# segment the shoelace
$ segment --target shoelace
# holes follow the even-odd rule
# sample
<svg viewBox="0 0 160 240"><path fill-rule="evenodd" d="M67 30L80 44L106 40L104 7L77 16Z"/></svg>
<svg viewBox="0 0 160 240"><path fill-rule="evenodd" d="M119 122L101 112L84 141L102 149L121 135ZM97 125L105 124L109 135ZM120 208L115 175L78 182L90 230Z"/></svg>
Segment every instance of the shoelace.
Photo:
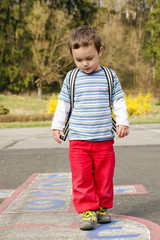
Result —
<svg viewBox="0 0 160 240"><path fill-rule="evenodd" d="M99 211L99 214L102 215L106 215L107 213L107 209L102 207L101 207Z"/></svg>
<svg viewBox="0 0 160 240"><path fill-rule="evenodd" d="M83 221L90 221L92 218L95 222L96 220L95 213L92 211L87 211L85 212L84 212L81 214L83 218Z"/></svg>

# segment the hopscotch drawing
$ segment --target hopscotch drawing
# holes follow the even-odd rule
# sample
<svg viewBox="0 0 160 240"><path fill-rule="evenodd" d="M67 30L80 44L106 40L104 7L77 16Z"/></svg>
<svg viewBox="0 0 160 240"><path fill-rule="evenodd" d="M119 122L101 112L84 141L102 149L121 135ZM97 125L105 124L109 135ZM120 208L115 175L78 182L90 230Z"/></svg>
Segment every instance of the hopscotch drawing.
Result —
<svg viewBox="0 0 160 240"><path fill-rule="evenodd" d="M103 240L107 239L124 240L129 239L134 240L158 240L158 235L160 235L160 230L157 224L141 219L131 217L112 214L112 223L98 225L93 231L83 231L79 230L79 226L80 216L76 213L72 204L72 190L71 173L35 173L18 188L14 190L0 190L0 198L6 198L0 205L0 239L10 240L15 239L24 240L28 239L41 240L41 239L50 240L62 239L69 240L87 240L92 239L94 240L99 239ZM148 194L142 185L129 185L127 186L115 186L114 189L115 194Z"/></svg>

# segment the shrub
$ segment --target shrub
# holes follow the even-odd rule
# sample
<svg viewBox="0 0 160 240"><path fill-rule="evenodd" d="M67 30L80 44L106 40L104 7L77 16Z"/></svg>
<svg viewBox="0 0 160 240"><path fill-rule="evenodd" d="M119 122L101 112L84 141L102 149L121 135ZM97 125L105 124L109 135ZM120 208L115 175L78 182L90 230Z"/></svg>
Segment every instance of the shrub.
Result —
<svg viewBox="0 0 160 240"><path fill-rule="evenodd" d="M0 105L0 115L5 115L9 113L9 109L6 108L2 105Z"/></svg>
<svg viewBox="0 0 160 240"><path fill-rule="evenodd" d="M53 94L49 101L49 103L47 105L47 113L50 114L52 113L53 115L55 112L58 101L58 96L55 94Z"/></svg>
<svg viewBox="0 0 160 240"><path fill-rule="evenodd" d="M147 94L143 96L140 92L138 95L139 96L132 97L134 96L129 95L125 97L125 99L127 106L128 114L129 116L134 115L139 115L146 114L150 112L155 112L155 110L151 107L150 103L152 98L152 94L151 93L147 93Z"/></svg>

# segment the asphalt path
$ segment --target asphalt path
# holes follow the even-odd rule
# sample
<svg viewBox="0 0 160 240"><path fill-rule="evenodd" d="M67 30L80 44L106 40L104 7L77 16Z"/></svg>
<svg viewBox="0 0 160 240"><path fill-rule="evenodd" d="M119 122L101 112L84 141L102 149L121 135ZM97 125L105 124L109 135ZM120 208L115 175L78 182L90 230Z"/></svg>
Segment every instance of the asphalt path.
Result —
<svg viewBox="0 0 160 240"><path fill-rule="evenodd" d="M116 166L114 180L114 185L134 185L139 184L143 185L147 192L146 194L124 195L116 195L114 199L114 208L109 212L111 213L118 214L146 219L155 223L160 224L160 180L159 176L160 162L160 124L148 124L144 125L131 125L130 130L130 135L123 139L115 139ZM47 126L42 128L0 129L0 189L15 189L21 185L26 179L34 173L51 173L70 172L70 169L68 157L68 142L60 144L55 143L52 136L52 131ZM4 202L2 198L0 202Z"/></svg>

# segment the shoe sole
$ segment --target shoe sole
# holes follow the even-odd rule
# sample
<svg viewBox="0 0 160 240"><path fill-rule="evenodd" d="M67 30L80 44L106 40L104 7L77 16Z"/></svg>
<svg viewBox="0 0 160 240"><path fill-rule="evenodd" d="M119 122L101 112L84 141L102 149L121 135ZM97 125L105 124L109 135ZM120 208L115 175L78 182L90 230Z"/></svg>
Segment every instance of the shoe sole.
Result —
<svg viewBox="0 0 160 240"><path fill-rule="evenodd" d="M87 224L83 225L79 225L80 230L91 230L95 228L97 224L96 222L95 224L91 225L88 224L87 226Z"/></svg>
<svg viewBox="0 0 160 240"><path fill-rule="evenodd" d="M80 227L79 226L80 230L91 230L95 228L92 226L88 227Z"/></svg>

